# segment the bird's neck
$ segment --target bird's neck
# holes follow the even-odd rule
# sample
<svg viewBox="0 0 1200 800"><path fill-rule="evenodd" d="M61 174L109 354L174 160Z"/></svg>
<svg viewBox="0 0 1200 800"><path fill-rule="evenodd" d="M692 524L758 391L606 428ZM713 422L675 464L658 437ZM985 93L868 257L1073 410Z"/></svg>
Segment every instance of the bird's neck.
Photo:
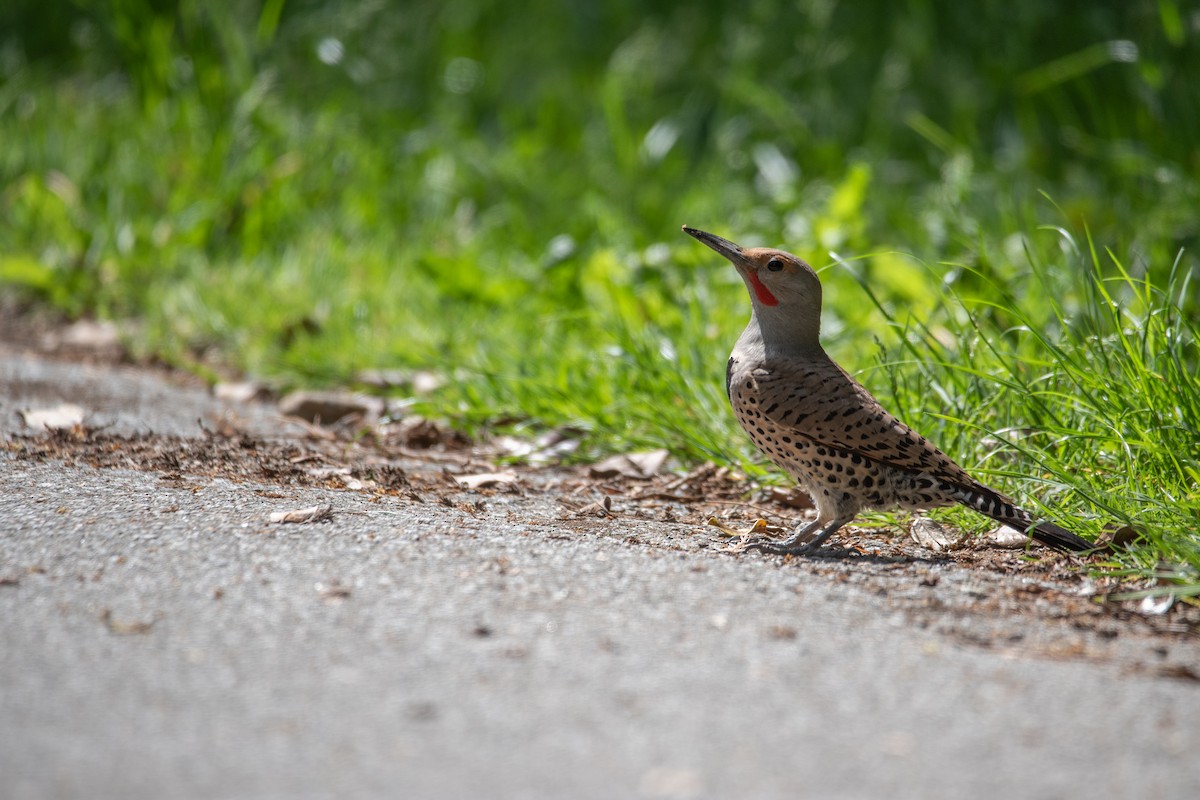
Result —
<svg viewBox="0 0 1200 800"><path fill-rule="evenodd" d="M771 360L782 358L812 358L824 353L819 341L819 314L800 318L789 316L784 312L760 313L755 307L747 326L740 337L734 351L739 357L754 361Z"/></svg>

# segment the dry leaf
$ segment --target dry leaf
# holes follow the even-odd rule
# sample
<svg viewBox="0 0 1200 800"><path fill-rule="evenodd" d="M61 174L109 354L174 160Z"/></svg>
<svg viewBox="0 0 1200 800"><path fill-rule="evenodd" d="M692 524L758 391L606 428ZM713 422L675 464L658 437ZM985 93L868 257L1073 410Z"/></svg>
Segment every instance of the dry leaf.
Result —
<svg viewBox="0 0 1200 800"><path fill-rule="evenodd" d="M216 399L225 401L245 403L258 400L264 400L270 397L270 390L261 383L247 381L245 382L220 382L214 385L212 389L213 395Z"/></svg>
<svg viewBox="0 0 1200 800"><path fill-rule="evenodd" d="M492 442L503 454L523 459L531 464L543 464L555 461L575 451L580 446L579 433L576 429L565 427L546 432L532 440L521 439L511 436L499 436Z"/></svg>
<svg viewBox="0 0 1200 800"><path fill-rule="evenodd" d="M387 390L399 388L408 390L415 395L425 395L430 394L445 385L447 381L444 376L429 371L421 370L411 371L395 369L367 369L359 372L355 377L358 382L374 388Z"/></svg>
<svg viewBox="0 0 1200 800"><path fill-rule="evenodd" d="M814 507L810 496L801 489L778 486L769 486L765 492L765 500L789 507L799 509L808 509Z"/></svg>
<svg viewBox="0 0 1200 800"><path fill-rule="evenodd" d="M910 528L910 535L915 542L920 545L936 552L940 552L950 548L956 543L958 538L951 528L929 518L921 517L914 520Z"/></svg>
<svg viewBox="0 0 1200 800"><path fill-rule="evenodd" d="M339 481L348 489L357 491L376 487L373 481L360 479L354 476L351 467L314 467L307 470L308 474L318 479L328 481L335 479Z"/></svg>
<svg viewBox="0 0 1200 800"><path fill-rule="evenodd" d="M460 485L469 489L476 489L511 483L517 481L517 475L512 472L498 472L494 473L483 473L471 475L455 476L455 481Z"/></svg>
<svg viewBox="0 0 1200 800"><path fill-rule="evenodd" d="M114 323L107 321L79 320L62 329L45 337L43 344L48 350L55 351L85 354L107 358L120 358L123 352L118 329Z"/></svg>
<svg viewBox="0 0 1200 800"><path fill-rule="evenodd" d="M306 473L320 480L327 480L335 477L339 478L349 476L353 473L350 467L317 466L306 469ZM307 455L302 460L294 459L290 459L290 463L297 464L304 460L309 460L317 456Z"/></svg>
<svg viewBox="0 0 1200 800"><path fill-rule="evenodd" d="M102 611L100 619L111 632L117 635L140 635L149 633L157 619L152 619L148 621L134 621L116 620L110 608Z"/></svg>
<svg viewBox="0 0 1200 800"><path fill-rule="evenodd" d="M1113 547L1128 549L1143 540L1146 532L1142 526L1137 524L1118 524L1114 523L1106 526L1101 539L1097 544L1103 544L1105 540Z"/></svg>
<svg viewBox="0 0 1200 800"><path fill-rule="evenodd" d="M661 473L669 457L669 452L665 449L657 449L651 451L614 455L591 466L589 473L592 478L609 478L619 476L637 479L645 479Z"/></svg>
<svg viewBox="0 0 1200 800"><path fill-rule="evenodd" d="M388 440L400 442L403 446L415 449L428 449L440 444L456 441L457 435L445 429L439 423L421 416L414 415L406 417L398 422L390 425L386 428Z"/></svg>
<svg viewBox="0 0 1200 800"><path fill-rule="evenodd" d="M1029 545L1030 539L1023 533L1009 526L1001 525L989 532L987 538L993 546L1006 549L1022 549Z"/></svg>
<svg viewBox="0 0 1200 800"><path fill-rule="evenodd" d="M313 586L321 599L330 604L339 602L349 598L351 594L350 588L342 584L340 580L335 579L328 583L318 582Z"/></svg>
<svg viewBox="0 0 1200 800"><path fill-rule="evenodd" d="M279 400L279 409L282 414L296 417L321 425L332 425L345 418L351 417L367 420L377 419L384 412L384 402L380 398L356 393L336 391L296 391Z"/></svg>
<svg viewBox="0 0 1200 800"><path fill-rule="evenodd" d="M332 504L325 504L308 508L275 512L271 513L269 518L271 522L284 524L288 523L301 524L325 520L332 518Z"/></svg>
<svg viewBox="0 0 1200 800"><path fill-rule="evenodd" d="M599 501L590 503L580 508L573 512L573 517L596 516L610 519L613 515L611 497L606 495Z"/></svg>
<svg viewBox="0 0 1200 800"><path fill-rule="evenodd" d="M1169 594L1145 596L1138 605L1138 612L1144 615L1151 616L1164 614L1171 609L1175 601L1175 594Z"/></svg>
<svg viewBox="0 0 1200 800"><path fill-rule="evenodd" d="M726 525L715 517L710 517L707 521L707 525L717 528L720 533L726 537L735 538L747 537L753 534L768 533L771 529L766 520L759 518L745 531L738 531Z"/></svg>
<svg viewBox="0 0 1200 800"><path fill-rule="evenodd" d="M1177 586L1179 580L1187 580L1195 577L1193 572L1187 567L1183 565L1160 560L1156 566L1157 578L1154 585L1161 589ZM1159 615L1164 614L1171 609L1176 600L1176 595L1172 592L1168 591L1164 593L1148 596L1142 599L1138 608L1139 612L1145 615Z"/></svg>
<svg viewBox="0 0 1200 800"><path fill-rule="evenodd" d="M1158 674L1164 677L1200 682L1200 672L1193 668L1185 664L1173 664L1159 668Z"/></svg>
<svg viewBox="0 0 1200 800"><path fill-rule="evenodd" d="M23 410L19 412L26 426L39 430L52 429L70 429L82 423L85 415L84 409L78 405L67 403L63 403L57 406L41 409L35 409Z"/></svg>

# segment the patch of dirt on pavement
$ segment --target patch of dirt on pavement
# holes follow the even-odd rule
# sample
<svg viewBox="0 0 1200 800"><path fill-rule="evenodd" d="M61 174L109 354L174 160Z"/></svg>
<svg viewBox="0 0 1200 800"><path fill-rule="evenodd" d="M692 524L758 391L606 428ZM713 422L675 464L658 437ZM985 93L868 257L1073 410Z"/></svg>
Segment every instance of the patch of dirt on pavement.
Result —
<svg viewBox="0 0 1200 800"><path fill-rule="evenodd" d="M72 429L29 435L13 434L6 449L17 458L37 461L58 460L72 466L133 469L166 473L166 477L192 476L331 488L346 488L345 476L373 481L380 488L392 490L409 487L405 470L389 464L360 462L350 468L342 458L344 454L324 442L274 442L248 435L222 435L213 433L197 438L150 434L116 435L77 426Z"/></svg>
<svg viewBox="0 0 1200 800"><path fill-rule="evenodd" d="M767 558L777 563L783 578L823 577L832 591L878 595L910 625L942 634L954 644L1068 659L1118 661L1134 672L1200 681L1194 662L1200 654L1200 607L1179 601L1166 614L1140 615L1135 604L1107 601L1107 594L1130 589L1111 578L1090 576L1085 559L1044 549L1014 550L997 548L978 537L939 552L919 546L906 535L883 535L876 529L846 528L826 556L801 558L736 554L736 541L708 523L716 517L736 531L763 517L775 523L768 529L784 532L802 518L804 501L774 487L760 487L731 470L707 463L684 474L665 472L642 478L614 474L599 478L587 468L506 466L503 473L479 450L441 447L417 451L385 435L337 436L315 428L311 437L263 438L223 426L197 437L113 434L79 425L67 430L9 435L2 448L15 460L58 461L68 465L153 471L178 484L199 478L355 491L394 496L408 502L437 503L478 516L489 498L503 493L524 501L508 503L508 515L531 525L565 528L587 535L617 536L633 545L729 558ZM1128 648L1130 636L1144 640L1144 647ZM550 520L546 508L560 511Z"/></svg>

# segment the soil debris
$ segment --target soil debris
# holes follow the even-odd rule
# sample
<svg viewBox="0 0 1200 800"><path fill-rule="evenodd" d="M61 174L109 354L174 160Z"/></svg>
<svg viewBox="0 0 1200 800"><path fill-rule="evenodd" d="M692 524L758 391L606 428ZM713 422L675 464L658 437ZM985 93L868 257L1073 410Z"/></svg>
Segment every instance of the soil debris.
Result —
<svg viewBox="0 0 1200 800"><path fill-rule="evenodd" d="M273 512L269 516L270 522L284 524L304 524L332 519L332 504L324 504L307 508Z"/></svg>

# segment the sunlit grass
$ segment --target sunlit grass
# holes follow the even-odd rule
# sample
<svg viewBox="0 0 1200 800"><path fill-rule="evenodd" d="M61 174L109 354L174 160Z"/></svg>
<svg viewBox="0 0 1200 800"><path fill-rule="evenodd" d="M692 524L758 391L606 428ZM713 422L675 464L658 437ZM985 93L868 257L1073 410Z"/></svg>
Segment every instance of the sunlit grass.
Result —
<svg viewBox="0 0 1200 800"><path fill-rule="evenodd" d="M997 283L969 297L951 291L935 322L889 319L902 342L885 349L880 365L862 376L884 403L930 434L981 478L1014 493L1042 514L1094 538L1118 524L1134 525L1145 532L1143 544L1126 555L1151 572L1164 552L1200 571L1200 545L1195 534L1200 524L1200 337L1196 320L1183 311L1193 292L1189 275L1176 263L1164 288L1132 275L1112 253L1100 254L1086 240L1083 248L1069 247L1060 264L1031 263L1028 270L1041 289L1019 300ZM1062 237L1064 232L1056 228L1036 235ZM1062 275L1078 276L1065 286Z"/></svg>

